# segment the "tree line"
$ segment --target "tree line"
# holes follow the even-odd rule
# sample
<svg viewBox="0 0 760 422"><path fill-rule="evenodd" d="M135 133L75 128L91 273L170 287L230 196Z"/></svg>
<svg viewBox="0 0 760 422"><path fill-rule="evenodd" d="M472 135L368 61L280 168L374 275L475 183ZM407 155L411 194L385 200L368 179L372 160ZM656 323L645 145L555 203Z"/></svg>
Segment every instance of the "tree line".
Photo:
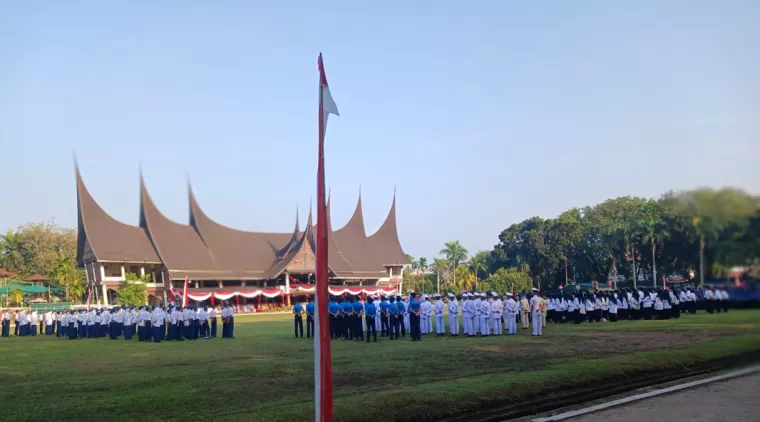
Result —
<svg viewBox="0 0 760 422"><path fill-rule="evenodd" d="M404 284L408 290L435 291L439 288L448 291L474 290L521 291L532 287L551 288L582 282L661 285L663 277L678 276L702 284L708 280L726 278L731 267L760 265L760 198L734 188L713 189L702 188L690 191L668 192L657 199L625 196L607 200L596 205L570 209L553 218L532 217L508 227L498 234L498 242L491 251L481 251L472 255L457 241L446 242L438 257L429 264L426 258L412 259L414 265L405 273Z"/></svg>

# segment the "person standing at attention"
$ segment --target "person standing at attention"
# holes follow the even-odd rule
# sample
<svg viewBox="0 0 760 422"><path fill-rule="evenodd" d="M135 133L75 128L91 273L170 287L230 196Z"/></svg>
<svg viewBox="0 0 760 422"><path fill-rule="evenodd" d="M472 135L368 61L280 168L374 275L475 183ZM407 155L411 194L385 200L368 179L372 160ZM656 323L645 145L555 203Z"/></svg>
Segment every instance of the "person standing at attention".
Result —
<svg viewBox="0 0 760 422"><path fill-rule="evenodd" d="M538 294L538 289L532 288L533 294L529 302L529 304L532 316L533 332L532 336L542 336L542 325L541 321L543 309L543 302L541 298Z"/></svg>
<svg viewBox="0 0 760 422"><path fill-rule="evenodd" d="M435 316L436 336L443 336L445 333L444 316L444 312L445 306L440 294L435 294L435 301L433 309Z"/></svg>
<svg viewBox="0 0 760 422"><path fill-rule="evenodd" d="M314 329L314 323L315 307L313 301L313 297L309 297L308 302L305 308L307 316L306 320L307 332L307 338L311 338L315 334ZM332 318L330 318L330 319L332 323Z"/></svg>
<svg viewBox="0 0 760 422"><path fill-rule="evenodd" d="M450 336L458 336L459 330L459 323L458 319L459 309L459 304L456 297L453 293L448 293L448 312L449 318Z"/></svg>
<svg viewBox="0 0 760 422"><path fill-rule="evenodd" d="M210 324L210 337L212 338L216 338L217 336L217 313L216 308L217 307L213 306L209 309L208 316L209 314Z"/></svg>
<svg viewBox="0 0 760 422"><path fill-rule="evenodd" d="M10 327L10 314L8 310L6 309L0 314L1 332L2 337L9 337Z"/></svg>
<svg viewBox="0 0 760 422"><path fill-rule="evenodd" d="M421 305L417 298L419 296L415 293L411 293L411 299L409 303L410 323L410 327L411 341L421 341L420 319L421 309Z"/></svg>
<svg viewBox="0 0 760 422"><path fill-rule="evenodd" d="M300 338L303 338L303 321L302 317L303 309L299 299L296 303L293 308L294 320L294 330L295 338L299 338L299 330L300 332Z"/></svg>
<svg viewBox="0 0 760 422"><path fill-rule="evenodd" d="M372 335L375 343L377 340L377 333L375 320L377 315L377 308L372 297L367 297L367 303L364 307L367 331L366 334L366 342L370 343L370 335Z"/></svg>
<svg viewBox="0 0 760 422"><path fill-rule="evenodd" d="M526 329L529 328L530 305L526 295L521 294L520 304L520 316L522 325L522 329Z"/></svg>
<svg viewBox="0 0 760 422"><path fill-rule="evenodd" d="M508 335L512 335L517 334L517 325L516 318L519 311L519 307L517 303L514 299L511 293L507 292L506 294L508 298L506 304L507 326Z"/></svg>

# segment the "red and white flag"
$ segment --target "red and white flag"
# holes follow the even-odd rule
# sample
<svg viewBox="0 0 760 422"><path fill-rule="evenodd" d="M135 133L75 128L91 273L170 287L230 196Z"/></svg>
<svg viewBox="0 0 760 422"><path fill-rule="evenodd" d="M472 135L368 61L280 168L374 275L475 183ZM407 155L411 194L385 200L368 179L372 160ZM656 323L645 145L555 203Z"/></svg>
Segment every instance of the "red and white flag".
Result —
<svg viewBox="0 0 760 422"><path fill-rule="evenodd" d="M332 422L332 378L328 304L329 298L328 286L329 282L327 228L327 219L325 190L324 141L329 114L339 115L337 106L331 95L327 81L321 52L318 59L319 80L319 129L318 152L317 209L316 273L316 303L317 311L315 321L314 369L315 383L315 422Z"/></svg>
<svg viewBox="0 0 760 422"><path fill-rule="evenodd" d="M188 291L189 277L186 276L184 284L184 287L182 297L182 306L184 307L188 306Z"/></svg>

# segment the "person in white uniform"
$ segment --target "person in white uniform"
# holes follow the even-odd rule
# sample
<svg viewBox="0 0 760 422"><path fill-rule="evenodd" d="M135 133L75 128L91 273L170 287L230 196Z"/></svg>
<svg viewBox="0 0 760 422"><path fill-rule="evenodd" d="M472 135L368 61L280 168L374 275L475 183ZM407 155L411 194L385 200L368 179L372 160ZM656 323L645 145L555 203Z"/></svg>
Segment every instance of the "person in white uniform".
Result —
<svg viewBox="0 0 760 422"><path fill-rule="evenodd" d="M493 334L498 335L502 335L503 332L502 321L503 305L501 300L496 292L491 292L494 299L491 305L491 316L492 330Z"/></svg>
<svg viewBox="0 0 760 422"><path fill-rule="evenodd" d="M458 336L459 332L459 321L458 317L459 311L459 304L456 297L453 293L448 293L448 312L449 320L450 336Z"/></svg>
<svg viewBox="0 0 760 422"><path fill-rule="evenodd" d="M445 305L442 298L441 298L440 294L434 294L435 300L433 308L433 311L435 315L436 336L442 336L445 334L444 315Z"/></svg>
<svg viewBox="0 0 760 422"><path fill-rule="evenodd" d="M463 324L463 331L465 336L470 336L470 325L469 302L469 294L465 291L462 295L461 309Z"/></svg>
<svg viewBox="0 0 760 422"><path fill-rule="evenodd" d="M517 324L516 319L519 311L519 307L517 303L514 299L511 293L507 292L506 295L508 298L506 302L507 327L508 335L512 335L517 334Z"/></svg>
<svg viewBox="0 0 760 422"><path fill-rule="evenodd" d="M542 306L542 300L539 294L537 288L532 288L533 294L529 301L530 310L532 318L533 330L533 336L541 336L543 327L541 321L542 316L541 316L543 307Z"/></svg>

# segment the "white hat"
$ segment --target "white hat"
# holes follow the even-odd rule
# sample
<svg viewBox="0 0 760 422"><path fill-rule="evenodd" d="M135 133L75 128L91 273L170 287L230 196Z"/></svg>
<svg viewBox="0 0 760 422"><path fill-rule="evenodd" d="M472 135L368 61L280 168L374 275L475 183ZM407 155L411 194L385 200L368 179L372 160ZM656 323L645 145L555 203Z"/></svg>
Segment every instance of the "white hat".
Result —
<svg viewBox="0 0 760 422"><path fill-rule="evenodd" d="M488 296L487 295L485 292L481 292L480 295L480 296L484 298Z"/></svg>
<svg viewBox="0 0 760 422"><path fill-rule="evenodd" d="M491 292L491 294L493 297L497 297L499 296L497 292Z"/></svg>
<svg viewBox="0 0 760 422"><path fill-rule="evenodd" d="M532 288L532 291L539 291L539 289L537 288Z"/></svg>
<svg viewBox="0 0 760 422"><path fill-rule="evenodd" d="M506 292L505 295L508 297L514 296L509 292Z"/></svg>
<svg viewBox="0 0 760 422"><path fill-rule="evenodd" d="M455 296L453 293L449 292L447 296L451 298L454 298Z"/></svg>
<svg viewBox="0 0 760 422"><path fill-rule="evenodd" d="M437 293L433 295L435 296L433 297L441 297L441 295Z"/></svg>

